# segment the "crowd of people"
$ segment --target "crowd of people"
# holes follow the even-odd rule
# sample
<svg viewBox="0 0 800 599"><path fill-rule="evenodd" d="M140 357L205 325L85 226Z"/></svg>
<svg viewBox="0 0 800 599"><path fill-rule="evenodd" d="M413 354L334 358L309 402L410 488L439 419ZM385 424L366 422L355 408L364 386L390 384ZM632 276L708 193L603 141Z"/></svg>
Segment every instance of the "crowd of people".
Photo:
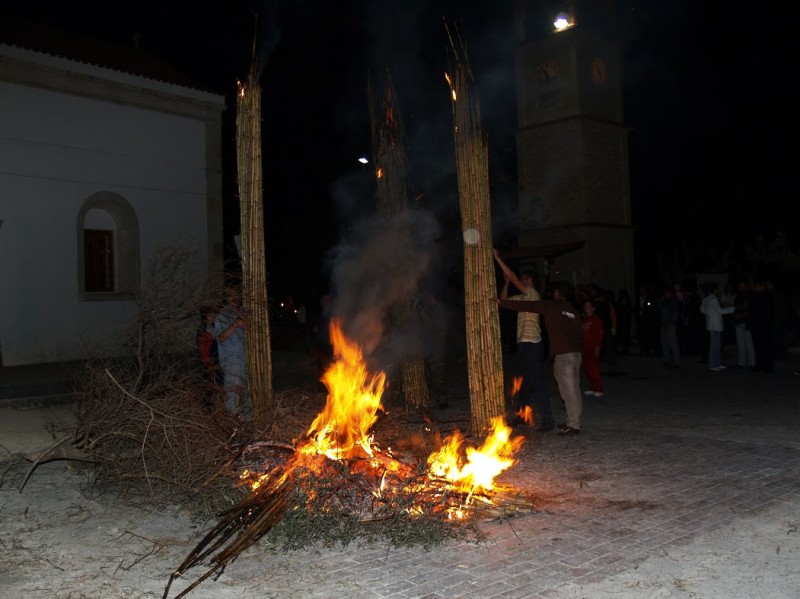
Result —
<svg viewBox="0 0 800 599"><path fill-rule="evenodd" d="M732 368L773 374L776 351L781 345L780 323L776 314L779 310L775 295L766 279L758 277L751 282L745 279L721 289L718 282L700 284L694 293L685 291L680 284L667 284L658 292L641 285L634 300L624 288L616 294L593 283L574 288L569 283L554 282L549 291L538 287L534 273L522 271L517 275L494 251L494 257L503 275L503 285L497 299L499 307L517 312L516 349L516 373L523 381L512 400L512 412L529 407L538 411L539 430L545 432L554 428L551 401L542 380L542 361L549 347L559 394L564 404L567 422L558 425L560 435L580 433L581 395L602 398L605 394L601 364L606 375L617 375L617 357L638 351L639 355L658 357L665 368L679 369L686 355L695 355L713 372ZM724 364L725 347L735 346L736 362ZM517 292L508 292L513 285Z"/></svg>
<svg viewBox="0 0 800 599"><path fill-rule="evenodd" d="M778 299L765 278L756 277L752 283L746 279L739 280L735 286L727 285L722 290L719 283L711 282L699 285L694 293L684 291L680 285L666 285L658 296L646 287L640 286L634 312L634 321L640 352L645 355L660 356L665 366L680 367L682 355L696 355L712 372L731 368L768 373L774 372L775 352L781 352L782 325L778 317L779 307ZM723 359L725 346L736 348L736 362L726 365Z"/></svg>
<svg viewBox="0 0 800 599"><path fill-rule="evenodd" d="M577 435L581 430L582 396L602 398L605 394L603 376L617 375L617 359L632 353L659 358L665 368L679 369L686 356L697 356L712 372L732 368L772 374L777 350L780 346L775 295L764 278L739 281L722 289L716 281L698 285L694 292L685 291L680 284L666 284L657 294L652 287L640 286L634 299L622 288L616 294L593 283L576 287L566 282L553 282L548 289L542 289L535 273L527 270L515 273L495 251L494 257L504 280L496 301L501 308L516 312L516 372L522 384L513 397L511 422L517 425L524 410L535 412L539 430L545 432L558 428L561 435ZM226 413L248 420L253 416L246 385L245 322L241 315L239 291L233 287L226 292L222 305L203 310L197 333L197 345L213 397L219 397ZM432 400L441 410L448 406L444 369L447 327L442 304L434 294L428 294L420 304L420 317L432 340L425 354ZM322 295L319 313L309 323L310 349L321 374L327 367L332 355L328 334L332 296ZM553 361L553 373L566 414L566 422L556 425L545 379L543 362L548 354ZM735 364L724 364L725 347L735 346Z"/></svg>

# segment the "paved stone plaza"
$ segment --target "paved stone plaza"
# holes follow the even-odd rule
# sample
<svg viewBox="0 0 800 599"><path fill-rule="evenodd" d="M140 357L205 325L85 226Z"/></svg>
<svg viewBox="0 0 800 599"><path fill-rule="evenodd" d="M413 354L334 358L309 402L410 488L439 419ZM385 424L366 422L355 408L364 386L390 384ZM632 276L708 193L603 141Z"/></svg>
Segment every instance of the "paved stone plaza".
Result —
<svg viewBox="0 0 800 599"><path fill-rule="evenodd" d="M658 358L633 356L620 359L621 376L605 377L606 396L585 398L582 434L563 438L552 432L541 434L520 426L514 431L529 437L515 466L500 479L529 496L535 508L531 513L481 525L488 536L486 543L459 543L429 551L369 546L284 553L254 547L228 566L219 580L205 580L189 597L364 598L433 598L721 597L681 589L680 575L670 582L672 591L647 589L650 580L689 546L702 546L701 556L728 551L715 543L736 528L751 536L772 527L778 540L772 558L754 555L749 559L763 580L752 582L767 597L800 597L800 567L773 573L771 568L786 569L781 559L797 555L800 515L800 378L794 361L780 361L773 375L735 370L712 372L689 356L680 369L663 369ZM162 590L169 572L196 543L198 533L178 517L174 530L167 531L175 543L161 562L139 571L134 593L108 593L109 597L150 597ZM141 536L155 535L157 525L126 510L118 529L136 530ZM467 397L456 397L442 419L463 417ZM733 580L734 589L724 597L759 597ZM29 502L49 490L32 481ZM3 408L5 427L10 427L8 415L25 411ZM13 580L22 587L34 575L30 572ZM55 473L69 486L70 473ZM692 563L679 565L689 578ZM177 581L173 595L186 585ZM555 400L557 421L562 406ZM187 581L203 572L189 573ZM709 577L727 574L706 572Z"/></svg>
<svg viewBox="0 0 800 599"><path fill-rule="evenodd" d="M490 539L483 545L462 544L425 553L419 550L354 549L278 560L288 570L286 579L309 576L308 559L319 578L296 597L411 598L492 597L593 597L580 591L634 568L648 558L668 555L671 550L744 518L793 516L795 526L800 520L800 376L794 375L794 363L781 363L774 375L733 370L713 372L689 357L681 369L663 369L658 358L628 357L619 364L624 376L607 377L605 397L584 399L583 433L573 437L533 433L521 454L519 463L501 479L530 494L537 509L534 513L484 525ZM794 586L800 595L800 569L794 569ZM766 598L785 595L764 589Z"/></svg>

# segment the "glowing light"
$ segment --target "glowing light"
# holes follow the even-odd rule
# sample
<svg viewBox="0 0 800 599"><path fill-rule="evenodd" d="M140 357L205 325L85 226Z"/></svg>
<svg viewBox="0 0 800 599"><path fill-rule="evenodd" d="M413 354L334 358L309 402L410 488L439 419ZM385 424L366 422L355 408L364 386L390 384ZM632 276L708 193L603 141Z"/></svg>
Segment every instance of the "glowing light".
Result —
<svg viewBox="0 0 800 599"><path fill-rule="evenodd" d="M362 164L367 164L369 161L367 157L363 156L358 158L358 162Z"/></svg>
<svg viewBox="0 0 800 599"><path fill-rule="evenodd" d="M574 25L569 19L567 14L561 12L557 17L553 24L557 31L562 31L571 27Z"/></svg>

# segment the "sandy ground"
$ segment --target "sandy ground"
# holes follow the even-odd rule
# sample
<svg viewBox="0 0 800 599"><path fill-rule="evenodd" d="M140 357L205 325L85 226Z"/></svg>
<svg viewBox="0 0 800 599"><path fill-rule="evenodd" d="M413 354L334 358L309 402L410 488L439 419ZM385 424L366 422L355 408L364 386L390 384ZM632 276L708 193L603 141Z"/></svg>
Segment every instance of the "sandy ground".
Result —
<svg viewBox="0 0 800 599"><path fill-rule="evenodd" d="M29 466L21 454L46 447L52 440L47 423L68 421L69 409L53 407L33 410L0 409L0 441L3 473L0 499L0 598L127 598L162 597L171 572L194 547L203 531L214 524L193 522L187 513L177 506L155 513L135 508L111 505L85 496L83 475L71 463L53 462L39 466L20 493L18 487ZM567 584L537 597L608 599L675 598L800 598L800 511L790 502L780 502L762 512L697 536L687 543L663 548L634 567L588 585ZM330 559L361 560L361 550L354 547L331 553L301 553L288 557L258 545L232 563L217 581L208 580L188 595L193 598L318 597L442 597L438 594L379 594L361 580L344 580L332 589L327 575L335 569ZM187 583L178 580L169 596L174 597ZM464 597L490 597L491 593L460 595ZM422 549L412 554L425 559ZM527 595L497 594L506 597Z"/></svg>
<svg viewBox="0 0 800 599"><path fill-rule="evenodd" d="M741 519L734 524L700 536L688 545L661 550L659 557L649 558L632 570L618 574L600 583L581 587L570 585L560 588L558 597L566 599L603 599L622 598L626 599L691 598L726 599L741 598L756 599L800 597L800 515L796 506L784 505L777 509L767 510L755 517Z"/></svg>

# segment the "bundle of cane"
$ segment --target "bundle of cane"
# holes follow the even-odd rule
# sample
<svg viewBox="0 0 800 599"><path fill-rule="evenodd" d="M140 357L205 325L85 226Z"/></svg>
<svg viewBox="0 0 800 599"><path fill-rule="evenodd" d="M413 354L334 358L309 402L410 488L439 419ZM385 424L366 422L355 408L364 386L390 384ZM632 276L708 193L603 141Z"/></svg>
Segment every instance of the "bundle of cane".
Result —
<svg viewBox="0 0 800 599"><path fill-rule="evenodd" d="M295 487L295 480L289 476L277 477L270 483L264 484L256 489L240 503L219 515L219 521L171 575L162 598L167 599L173 582L185 572L210 558L210 569L174 598L183 597L205 580L215 574L215 579L221 575L227 565L271 530L284 514Z"/></svg>

